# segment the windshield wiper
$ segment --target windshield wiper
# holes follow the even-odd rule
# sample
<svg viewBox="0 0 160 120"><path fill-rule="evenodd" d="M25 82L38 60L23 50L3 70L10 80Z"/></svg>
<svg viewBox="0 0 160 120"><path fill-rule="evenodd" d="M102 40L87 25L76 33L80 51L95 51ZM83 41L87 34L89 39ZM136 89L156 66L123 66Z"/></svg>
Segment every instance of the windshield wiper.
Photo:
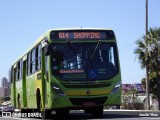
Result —
<svg viewBox="0 0 160 120"><path fill-rule="evenodd" d="M77 56L78 54L74 48L71 44L70 40L66 40L67 46L71 49L73 53ZM82 62L77 63L74 65L71 66L73 67L79 65L80 65L84 62L80 61ZM83 60L82 56L79 56L79 58Z"/></svg>
<svg viewBox="0 0 160 120"><path fill-rule="evenodd" d="M75 55L77 55L77 53L73 47L72 46L70 40L66 40L68 47L72 50Z"/></svg>
<svg viewBox="0 0 160 120"><path fill-rule="evenodd" d="M101 40L98 40L98 42L96 46L92 55L90 58L92 60L97 50L101 43Z"/></svg>

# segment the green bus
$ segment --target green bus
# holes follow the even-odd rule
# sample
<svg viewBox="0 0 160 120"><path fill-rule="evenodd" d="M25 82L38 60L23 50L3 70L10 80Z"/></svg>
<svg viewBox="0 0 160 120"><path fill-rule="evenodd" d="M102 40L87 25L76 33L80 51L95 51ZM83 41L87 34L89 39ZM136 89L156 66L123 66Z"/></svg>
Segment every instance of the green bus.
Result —
<svg viewBox="0 0 160 120"><path fill-rule="evenodd" d="M72 28L70 29L53 29L49 30L44 34L21 56L14 63L11 67L11 102L14 107L20 109L22 113L22 111L36 110L43 113L43 118L51 116L52 111L56 111L56 114L61 115L68 115L70 110L77 110L81 109L88 113L92 113L93 116L97 117L101 117L103 114L103 110L104 106L109 105L115 105L119 106L121 103L121 78L119 58L116 39L114 32L110 29L88 28Z"/></svg>

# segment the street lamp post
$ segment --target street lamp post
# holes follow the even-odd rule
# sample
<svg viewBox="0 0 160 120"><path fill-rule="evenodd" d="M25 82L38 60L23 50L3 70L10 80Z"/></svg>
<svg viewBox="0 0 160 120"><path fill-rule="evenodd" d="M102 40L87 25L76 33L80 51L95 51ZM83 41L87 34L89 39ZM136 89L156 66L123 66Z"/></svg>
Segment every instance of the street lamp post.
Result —
<svg viewBox="0 0 160 120"><path fill-rule="evenodd" d="M149 95L150 97L149 90L149 74L148 76L149 72L149 67L150 66L146 65L146 98L147 106L147 110L151 109L150 108L150 102ZM148 32L148 0L146 0L146 36Z"/></svg>
<svg viewBox="0 0 160 120"><path fill-rule="evenodd" d="M146 0L146 35L148 32L148 0Z"/></svg>

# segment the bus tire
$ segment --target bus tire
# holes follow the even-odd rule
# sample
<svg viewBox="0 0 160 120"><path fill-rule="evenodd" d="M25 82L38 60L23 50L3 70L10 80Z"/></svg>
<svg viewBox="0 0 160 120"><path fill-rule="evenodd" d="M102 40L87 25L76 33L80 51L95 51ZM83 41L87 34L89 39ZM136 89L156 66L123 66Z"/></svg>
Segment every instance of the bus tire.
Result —
<svg viewBox="0 0 160 120"><path fill-rule="evenodd" d="M40 91L41 90L37 89L36 98L37 98L36 102L37 100L37 108L38 112L41 112L42 105L41 98Z"/></svg>
<svg viewBox="0 0 160 120"><path fill-rule="evenodd" d="M96 106L98 107L94 107L92 110L92 114L94 118L101 118L103 114L103 106Z"/></svg>
<svg viewBox="0 0 160 120"><path fill-rule="evenodd" d="M59 117L68 117L69 115L69 110L56 110L56 115Z"/></svg>
<svg viewBox="0 0 160 120"><path fill-rule="evenodd" d="M47 119L51 119L52 117L52 110L49 110L45 109L41 112L42 114L42 118L43 120Z"/></svg>
<svg viewBox="0 0 160 120"><path fill-rule="evenodd" d="M20 95L18 93L18 99L17 97L18 101L17 99L18 103L18 109L21 110L21 106Z"/></svg>

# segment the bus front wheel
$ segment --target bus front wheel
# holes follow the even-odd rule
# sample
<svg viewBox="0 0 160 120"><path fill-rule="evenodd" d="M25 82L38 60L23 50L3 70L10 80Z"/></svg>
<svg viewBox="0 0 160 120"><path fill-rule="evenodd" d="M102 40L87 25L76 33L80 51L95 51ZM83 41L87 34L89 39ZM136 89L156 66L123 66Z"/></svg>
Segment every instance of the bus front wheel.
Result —
<svg viewBox="0 0 160 120"><path fill-rule="evenodd" d="M42 118L43 120L47 119L51 119L52 117L52 110L45 109L41 112L42 114Z"/></svg>
<svg viewBox="0 0 160 120"><path fill-rule="evenodd" d="M18 109L21 110L21 104L20 95L18 93Z"/></svg>
<svg viewBox="0 0 160 120"><path fill-rule="evenodd" d="M69 110L56 110L56 115L62 117L63 116L64 117L68 117L69 115Z"/></svg>
<svg viewBox="0 0 160 120"><path fill-rule="evenodd" d="M37 93L37 108L38 112L40 112L42 108L42 104L41 99L40 90L38 88Z"/></svg>
<svg viewBox="0 0 160 120"><path fill-rule="evenodd" d="M95 106L97 107L92 107L88 109L85 110L85 113L91 113L92 114L94 118L98 118L102 117L103 113L103 106Z"/></svg>
<svg viewBox="0 0 160 120"><path fill-rule="evenodd" d="M92 113L93 117L97 117L95 118L99 117L98 118L101 117L102 117L103 113L103 106L100 106L93 108Z"/></svg>

